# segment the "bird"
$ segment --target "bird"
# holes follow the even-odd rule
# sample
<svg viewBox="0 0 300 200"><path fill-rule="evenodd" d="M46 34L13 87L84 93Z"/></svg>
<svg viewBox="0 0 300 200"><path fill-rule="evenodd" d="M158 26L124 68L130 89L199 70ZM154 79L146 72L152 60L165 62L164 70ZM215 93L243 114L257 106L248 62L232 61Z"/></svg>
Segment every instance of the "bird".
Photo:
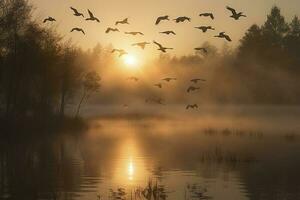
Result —
<svg viewBox="0 0 300 200"><path fill-rule="evenodd" d="M155 23L155 25L158 25L161 21L166 20L170 21L168 20L170 20L168 15L164 15L166 16L162 16L158 17Z"/></svg>
<svg viewBox="0 0 300 200"><path fill-rule="evenodd" d="M48 22L46 21L53 22L57 20L52 17L49 17L45 19L44 18L43 23L44 23Z"/></svg>
<svg viewBox="0 0 300 200"><path fill-rule="evenodd" d="M175 35L177 34L173 31L164 31L159 33L164 34L170 35L171 34Z"/></svg>
<svg viewBox="0 0 300 200"><path fill-rule="evenodd" d="M165 78L161 80L168 82L172 81L176 81L178 79L176 78Z"/></svg>
<svg viewBox="0 0 300 200"><path fill-rule="evenodd" d="M220 32L219 35L214 36L214 37L223 38L230 42L232 41L229 35L225 34L225 32Z"/></svg>
<svg viewBox="0 0 300 200"><path fill-rule="evenodd" d="M165 105L164 102L164 100L160 98L148 98L144 101L147 103L156 103L161 105Z"/></svg>
<svg viewBox="0 0 300 200"><path fill-rule="evenodd" d="M141 32L124 32L125 34L134 35L132 36L139 35L145 35Z"/></svg>
<svg viewBox="0 0 300 200"><path fill-rule="evenodd" d="M194 105L190 104L186 106L187 111L189 109L194 109L198 108L198 105L196 104L192 104Z"/></svg>
<svg viewBox="0 0 300 200"><path fill-rule="evenodd" d="M124 109L125 108L128 108L130 106L127 104L123 104Z"/></svg>
<svg viewBox="0 0 300 200"><path fill-rule="evenodd" d="M198 15L201 17L209 17L213 20L214 20L214 16L213 13L202 13Z"/></svg>
<svg viewBox="0 0 300 200"><path fill-rule="evenodd" d="M173 20L177 23L188 21L190 22L191 20L191 18L184 16L183 17L179 17Z"/></svg>
<svg viewBox="0 0 300 200"><path fill-rule="evenodd" d="M110 27L106 29L105 33L108 33L112 31L113 32L119 32L119 29L115 28L112 28Z"/></svg>
<svg viewBox="0 0 300 200"><path fill-rule="evenodd" d="M80 16L84 17L84 15L82 13L78 12L78 10L72 7L69 8L72 10L73 10L74 14L72 15L76 16Z"/></svg>
<svg viewBox="0 0 300 200"><path fill-rule="evenodd" d="M196 47L198 48L193 48L197 51L203 51L203 53L207 54L208 52L209 51L205 48L201 47Z"/></svg>
<svg viewBox="0 0 300 200"><path fill-rule="evenodd" d="M169 49L170 50L174 49L172 48L163 47L160 43L159 43L155 41L152 42L155 44L160 48L157 49L165 53L167 52L165 51Z"/></svg>
<svg viewBox="0 0 300 200"><path fill-rule="evenodd" d="M123 57L121 56L128 54L125 50L121 49L113 49L111 53L118 52L119 53L119 57Z"/></svg>
<svg viewBox="0 0 300 200"><path fill-rule="evenodd" d="M83 29L82 28L78 28L77 27L73 28L70 32L76 31L81 32L85 35L85 33Z"/></svg>
<svg viewBox="0 0 300 200"><path fill-rule="evenodd" d="M190 86L187 90L188 93L192 92L190 91L195 91L201 89L198 87Z"/></svg>
<svg viewBox="0 0 300 200"><path fill-rule="evenodd" d="M134 81L136 82L140 80L136 77L132 76L133 77L128 77L127 80Z"/></svg>
<svg viewBox="0 0 300 200"><path fill-rule="evenodd" d="M205 33L209 30L214 30L216 29L211 26L198 26L200 27L196 27L194 28L202 30L203 33Z"/></svg>
<svg viewBox="0 0 300 200"><path fill-rule="evenodd" d="M155 84L153 85L161 89L162 88L162 84L160 83Z"/></svg>
<svg viewBox="0 0 300 200"><path fill-rule="evenodd" d="M90 17L85 20L90 21L97 21L99 24L100 20L94 16L92 12L88 9L88 12Z"/></svg>
<svg viewBox="0 0 300 200"><path fill-rule="evenodd" d="M131 45L134 46L138 46L142 48L143 49L145 49L146 45L151 44L147 42L141 42L139 43L135 43Z"/></svg>
<svg viewBox="0 0 300 200"><path fill-rule="evenodd" d="M122 24L129 24L128 19L129 18L125 18L125 19L118 21L115 22L115 25Z"/></svg>
<svg viewBox="0 0 300 200"><path fill-rule="evenodd" d="M190 80L192 82L196 84L197 83L199 82L197 81L201 81L205 82L207 80L203 79L198 78Z"/></svg>
<svg viewBox="0 0 300 200"><path fill-rule="evenodd" d="M236 10L235 9L228 6L226 8L233 13L232 14L230 17L234 18L235 20L239 20L240 17L245 17L247 16L242 13L244 12L236 12Z"/></svg>

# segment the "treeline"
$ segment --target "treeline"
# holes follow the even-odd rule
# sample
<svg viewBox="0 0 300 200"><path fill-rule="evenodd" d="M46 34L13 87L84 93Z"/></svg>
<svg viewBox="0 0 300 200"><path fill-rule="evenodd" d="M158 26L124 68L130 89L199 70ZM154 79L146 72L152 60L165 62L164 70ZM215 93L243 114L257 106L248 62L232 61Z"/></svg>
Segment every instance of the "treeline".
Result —
<svg viewBox="0 0 300 200"><path fill-rule="evenodd" d="M77 48L70 42L63 42L62 37L54 30L41 26L41 24L34 21L31 15L32 8L26 0L4 0L0 2L0 115L5 118L19 118L31 116L42 118L56 115L63 116L65 112L65 108L67 104L75 95L80 96L76 113L78 114L81 103L100 87L100 76L89 67L89 59L91 52L84 52Z"/></svg>
<svg viewBox="0 0 300 200"><path fill-rule="evenodd" d="M278 7L274 6L267 18L264 24L260 26L255 24L250 27L242 38L237 48L232 49L226 44L219 50L214 46L206 42L202 45L209 50L209 54L205 55L194 55L179 57L171 57L165 56L161 58L161 64L165 66L168 62L170 66L177 66L192 71L186 76L194 76L198 73L208 79L207 84L201 89L201 93L198 98L201 102L218 103L247 104L300 104L300 20L296 15L290 22L287 22ZM181 71L181 76L185 73Z"/></svg>

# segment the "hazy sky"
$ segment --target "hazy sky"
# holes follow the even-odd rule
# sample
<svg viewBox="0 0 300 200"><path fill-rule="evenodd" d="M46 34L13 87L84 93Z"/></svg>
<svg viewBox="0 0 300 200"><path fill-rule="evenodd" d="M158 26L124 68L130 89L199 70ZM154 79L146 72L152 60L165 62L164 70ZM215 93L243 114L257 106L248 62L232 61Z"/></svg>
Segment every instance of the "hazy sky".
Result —
<svg viewBox="0 0 300 200"><path fill-rule="evenodd" d="M222 46L225 41L211 37L219 31L225 31L231 36L234 41L230 45L235 46L244 33L251 24L256 23L260 24L264 21L272 6L277 5L282 8L282 12L289 21L293 15L300 15L300 0L125 0L41 0L31 0L36 9L35 14L38 19L42 19L48 16L52 16L57 19L56 25L58 29L65 38L72 38L73 41L84 48L90 48L99 42L105 46L111 44L117 48L123 48L133 54L143 57L148 57L154 53L159 56L159 52L155 51L156 46L151 45L145 52L135 47L131 47L130 43L145 41L151 42L152 40L156 40L165 46L176 48L169 53L176 55L181 55L193 53L193 48L200 46L203 42L208 41L218 46ZM121 25L117 27L122 31L142 31L146 36L132 36L121 33L104 34L107 27L114 27L114 21L129 17L130 25ZM181 16L188 16L192 18L192 23L175 24L174 22L164 22L158 26L153 25L158 16L167 14L174 18ZM101 21L101 23L91 22L86 21L82 18L73 16L70 7L71 5L87 15L88 7ZM230 12L224 8L229 5L243 12L249 17L238 21L229 18ZM217 31L204 34L192 27L201 25L211 25L215 27ZM214 21L204 18L198 17L199 13L208 11L213 12L216 18ZM69 33L70 29L75 26L84 28L87 34L84 36L78 33ZM178 34L175 36L160 35L158 31L173 30Z"/></svg>

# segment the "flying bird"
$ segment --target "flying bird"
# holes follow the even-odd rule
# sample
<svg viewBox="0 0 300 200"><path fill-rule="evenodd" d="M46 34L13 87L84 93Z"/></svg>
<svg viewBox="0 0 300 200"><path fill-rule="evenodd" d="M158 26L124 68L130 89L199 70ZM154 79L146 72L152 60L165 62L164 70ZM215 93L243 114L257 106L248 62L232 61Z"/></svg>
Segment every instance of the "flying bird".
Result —
<svg viewBox="0 0 300 200"><path fill-rule="evenodd" d="M136 77L132 76L133 77L128 77L127 80L134 81L136 82L140 80Z"/></svg>
<svg viewBox="0 0 300 200"><path fill-rule="evenodd" d="M153 85L161 89L162 88L162 84L160 83L155 84Z"/></svg>
<svg viewBox="0 0 300 200"><path fill-rule="evenodd" d="M90 21L97 21L99 24L100 20L94 16L92 12L88 9L88 12L90 17L85 20Z"/></svg>
<svg viewBox="0 0 300 200"><path fill-rule="evenodd" d="M106 29L105 33L114 32L118 32L120 31L116 28L112 28L110 27Z"/></svg>
<svg viewBox="0 0 300 200"><path fill-rule="evenodd" d="M162 16L158 17L155 23L155 25L158 25L161 21L168 20L169 21L170 20L168 15L164 16Z"/></svg>
<svg viewBox="0 0 300 200"><path fill-rule="evenodd" d="M247 16L242 13L244 12L236 12L236 10L235 9L228 6L226 8L233 13L232 14L230 17L234 18L235 20L239 20L240 17L245 17Z"/></svg>
<svg viewBox="0 0 300 200"><path fill-rule="evenodd" d="M184 16L183 17L179 17L173 20L177 23L188 21L190 22L191 20L191 18Z"/></svg>
<svg viewBox="0 0 300 200"><path fill-rule="evenodd" d="M145 49L146 45L151 44L147 42L141 42L139 43L135 43L131 45L134 46L138 46L143 49Z"/></svg>
<svg viewBox="0 0 300 200"><path fill-rule="evenodd" d="M125 18L125 19L115 22L115 25L122 24L129 24L128 19L129 18Z"/></svg>
<svg viewBox="0 0 300 200"><path fill-rule="evenodd" d="M82 13L78 12L78 10L72 7L69 8L72 10L73 10L74 14L72 15L76 16L80 16L84 17L84 15Z"/></svg>
<svg viewBox="0 0 300 200"><path fill-rule="evenodd" d="M111 53L118 52L119 53L119 57L123 57L121 56L128 54L125 50L121 49L113 49Z"/></svg>
<svg viewBox="0 0 300 200"><path fill-rule="evenodd" d="M157 49L165 53L166 53L166 50L171 50L174 48L170 48L164 47L159 43L155 41L152 42L155 44L160 48Z"/></svg>
<svg viewBox="0 0 300 200"><path fill-rule="evenodd" d="M52 22L56 21L53 17L49 17L45 19L44 18L43 23L49 22L47 21Z"/></svg>
<svg viewBox="0 0 300 200"><path fill-rule="evenodd" d="M200 26L198 27L194 27L197 29L202 30L203 33L205 33L209 30L214 30L216 29L211 26Z"/></svg>
<svg viewBox="0 0 300 200"><path fill-rule="evenodd" d="M186 106L186 110L191 109L197 109L198 107L198 105L197 104L193 104L193 105L190 104Z"/></svg>
<svg viewBox="0 0 300 200"><path fill-rule="evenodd" d="M170 35L171 34L175 35L177 34L173 31L164 31L159 33L164 34Z"/></svg>
<svg viewBox="0 0 300 200"><path fill-rule="evenodd" d="M74 28L69 32L75 32L73 31L82 32L85 36L85 33L83 29L81 28L76 28L78 27Z"/></svg>
<svg viewBox="0 0 300 200"><path fill-rule="evenodd" d="M229 35L225 34L225 32L220 32L219 35L214 36L214 37L223 38L230 42L232 41Z"/></svg>
<svg viewBox="0 0 300 200"><path fill-rule="evenodd" d="M193 48L197 51L201 51L206 54L208 53L208 50L206 48L200 47L196 47L198 48Z"/></svg>
<svg viewBox="0 0 300 200"><path fill-rule="evenodd" d="M209 17L213 20L214 20L214 16L213 13L202 13L198 16L203 17Z"/></svg>
<svg viewBox="0 0 300 200"><path fill-rule="evenodd" d="M172 81L176 81L178 79L176 78L165 78L161 80L168 82Z"/></svg>
<svg viewBox="0 0 300 200"><path fill-rule="evenodd" d="M205 82L207 80L203 79L198 78L190 80L192 82L196 84L197 83L199 82L197 81L201 81Z"/></svg>
<svg viewBox="0 0 300 200"><path fill-rule="evenodd" d="M166 105L164 104L164 100L160 98L148 98L144 101L147 103L154 103L162 105Z"/></svg>
<svg viewBox="0 0 300 200"><path fill-rule="evenodd" d="M125 32L125 34L134 35L132 36L141 35L145 35L141 32Z"/></svg>
<svg viewBox="0 0 300 200"><path fill-rule="evenodd" d="M195 91L201 89L198 87L190 86L187 90L188 93L192 92L190 91Z"/></svg>

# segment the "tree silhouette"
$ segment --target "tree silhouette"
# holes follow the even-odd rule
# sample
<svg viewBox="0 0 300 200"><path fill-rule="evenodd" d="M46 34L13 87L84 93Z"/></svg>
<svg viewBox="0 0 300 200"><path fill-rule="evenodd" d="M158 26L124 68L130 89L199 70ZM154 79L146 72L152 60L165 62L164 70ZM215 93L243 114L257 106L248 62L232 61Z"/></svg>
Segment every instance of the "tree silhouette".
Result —
<svg viewBox="0 0 300 200"><path fill-rule="evenodd" d="M90 97L93 93L97 92L100 88L100 82L101 78L99 76L96 72L89 72L84 76L83 83L83 89L82 96L79 103L77 107L76 115L74 116L78 117L82 103Z"/></svg>

